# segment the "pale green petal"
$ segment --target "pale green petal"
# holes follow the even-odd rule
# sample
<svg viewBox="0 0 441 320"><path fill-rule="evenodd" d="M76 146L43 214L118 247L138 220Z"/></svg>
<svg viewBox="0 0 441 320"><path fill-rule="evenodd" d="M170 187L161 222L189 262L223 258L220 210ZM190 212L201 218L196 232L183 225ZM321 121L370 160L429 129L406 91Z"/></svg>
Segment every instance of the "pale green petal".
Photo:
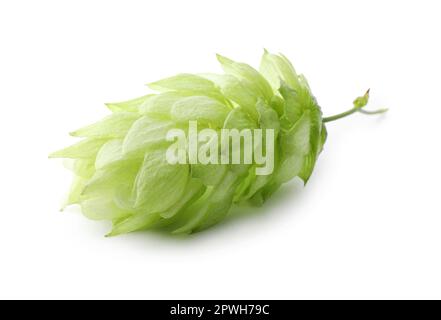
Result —
<svg viewBox="0 0 441 320"><path fill-rule="evenodd" d="M257 119L257 113L255 108L258 98L264 99L264 97L259 90L254 90L253 86L246 86L246 82L241 81L235 77L227 74L223 75L215 75L205 75L211 78L220 88L225 97L234 102L245 110L253 119Z"/></svg>
<svg viewBox="0 0 441 320"><path fill-rule="evenodd" d="M225 217L231 207L235 189L237 186L239 181L235 175L229 171L224 177L219 185L207 191L207 193L202 198L186 209L183 214L185 223L174 231L175 234L185 233L189 233L207 228L221 220Z"/></svg>
<svg viewBox="0 0 441 320"><path fill-rule="evenodd" d="M326 127L323 123L322 125L320 137L321 135L321 137L318 150L319 154L322 151L324 146L327 139L327 135L328 135Z"/></svg>
<svg viewBox="0 0 441 320"><path fill-rule="evenodd" d="M305 108L301 101L299 96L299 92L294 91L293 89L286 85L287 84L282 83L280 88L280 92L283 97L285 101L284 111L284 115L288 121L292 124L296 123L302 115Z"/></svg>
<svg viewBox="0 0 441 320"><path fill-rule="evenodd" d="M149 99L154 95L150 94L144 96L126 101L114 103L106 103L106 105L111 111L116 112L134 112L134 113L138 112L138 109L142 103Z"/></svg>
<svg viewBox="0 0 441 320"><path fill-rule="evenodd" d="M287 58L282 55L277 55L271 54L265 50L261 60L261 64L259 70L270 83L274 90L278 90L281 84L280 80L283 80L291 89L298 90L300 85L299 83L298 76L294 68Z"/></svg>
<svg viewBox="0 0 441 320"><path fill-rule="evenodd" d="M295 177L298 176L303 166L304 162L304 156L295 154L292 154L283 159L280 168L277 172L277 175L276 180L281 183L284 183L289 181Z"/></svg>
<svg viewBox="0 0 441 320"><path fill-rule="evenodd" d="M120 208L133 213L134 214L143 213L143 210L138 210L134 206L135 202L135 198L133 193L134 177L130 182L126 181L119 184L115 187L113 195L113 199L116 205ZM137 163L134 165L137 169L138 172L141 165Z"/></svg>
<svg viewBox="0 0 441 320"><path fill-rule="evenodd" d="M246 193L242 198L243 201L252 197L268 183L273 177L272 175L258 175L252 182Z"/></svg>
<svg viewBox="0 0 441 320"><path fill-rule="evenodd" d="M303 88L307 89L308 92L311 93L310 91L310 87L308 82L306 78L303 74L301 74L298 76L298 80L300 84Z"/></svg>
<svg viewBox="0 0 441 320"><path fill-rule="evenodd" d="M129 155L135 153L142 153L154 147L169 143L166 140L166 135L169 130L177 126L171 121L164 121L152 120L149 116L144 116L136 121L131 128L125 138L123 144L123 151L124 155Z"/></svg>
<svg viewBox="0 0 441 320"><path fill-rule="evenodd" d="M298 175L306 184L310 176L315 165L316 160L321 147L321 140L323 139L321 133L321 119L319 109L307 110L289 132L281 136L281 145L284 152L281 167L278 173L277 181L281 183L285 182Z"/></svg>
<svg viewBox="0 0 441 320"><path fill-rule="evenodd" d="M190 96L181 92L166 92L158 95L148 100L140 106L140 113L144 115L148 115L154 117L166 118L167 119L171 117L171 109L174 103L183 98Z"/></svg>
<svg viewBox="0 0 441 320"><path fill-rule="evenodd" d="M167 91L210 91L216 89L214 83L202 77L193 74L189 74L183 73L175 76L160 80L156 82L150 83L148 85L151 89L162 92Z"/></svg>
<svg viewBox="0 0 441 320"><path fill-rule="evenodd" d="M94 158L99 150L102 146L108 139L96 138L88 138L77 143L64 149L55 152L49 155L50 158L64 158L83 159L87 159Z"/></svg>
<svg viewBox="0 0 441 320"><path fill-rule="evenodd" d="M290 131L285 134L281 135L281 146L284 154L291 155L299 155L302 157L306 155L310 152L310 143L311 121L310 111L305 111L299 120Z"/></svg>
<svg viewBox="0 0 441 320"><path fill-rule="evenodd" d="M209 186L218 185L221 180L225 174L228 168L228 165L216 164L209 164L205 165L201 164L192 164L191 167L191 173L193 178L197 178L201 180L204 185Z"/></svg>
<svg viewBox="0 0 441 320"><path fill-rule="evenodd" d="M236 203L246 199L246 195L251 185L252 184L253 184L256 179L255 169L255 165L254 165L250 167L250 168L247 175L242 179L234 193L234 196L233 201Z"/></svg>
<svg viewBox="0 0 441 320"><path fill-rule="evenodd" d="M121 218L130 214L126 211L119 208L113 201L112 197L104 196L100 197L88 199L81 201L81 208L84 215L90 219L95 220L111 220Z"/></svg>
<svg viewBox="0 0 441 320"><path fill-rule="evenodd" d="M115 139L107 142L102 146L98 153L96 157L95 164L95 168L98 170L116 162L123 160L124 156L122 150L123 140L119 139Z"/></svg>
<svg viewBox="0 0 441 320"><path fill-rule="evenodd" d="M84 178L90 178L93 174L95 171L95 159L72 159L66 158L68 159L64 159L63 163L66 168L74 172L76 176L78 176Z"/></svg>
<svg viewBox="0 0 441 320"><path fill-rule="evenodd" d="M145 229L153 225L160 220L160 216L156 213L143 213L131 215L124 219L115 220L118 221L113 224L112 231L106 236L114 236L139 230Z"/></svg>
<svg viewBox="0 0 441 320"><path fill-rule="evenodd" d="M277 113L279 117L283 116L284 113L285 103L284 99L277 95L274 95L272 99L269 104Z"/></svg>
<svg viewBox="0 0 441 320"><path fill-rule="evenodd" d="M184 223L181 227L176 228L173 232L175 234L189 234L198 227L208 214L211 206L209 202L203 201L198 201L198 202L186 208L184 212L185 218L182 219Z"/></svg>
<svg viewBox="0 0 441 320"><path fill-rule="evenodd" d="M67 198L64 202L61 210L62 210L66 207L73 204L78 204L80 200L80 196L84 188L87 181L87 179L79 177L74 177L73 181L71 185L69 193Z"/></svg>
<svg viewBox="0 0 441 320"><path fill-rule="evenodd" d="M119 138L125 136L132 125L139 117L139 115L135 113L125 112L119 112L111 115L96 123L82 128L71 133L72 136L82 137L111 138Z"/></svg>
<svg viewBox="0 0 441 320"><path fill-rule="evenodd" d="M191 97L183 98L175 103L172 108L171 113L174 120L181 122L187 122L191 120L196 120L203 123L209 123L221 128L226 117L231 109L215 100L204 96L193 96Z"/></svg>
<svg viewBox="0 0 441 320"><path fill-rule="evenodd" d="M224 124L223 127L227 129L252 129L257 128L257 124L242 107L237 107L229 112Z"/></svg>
<svg viewBox="0 0 441 320"><path fill-rule="evenodd" d="M276 111L268 106L262 101L261 100L257 103L256 107L258 111L259 117L259 124L261 129L273 129L275 132L274 136L277 137L278 132L280 128L280 123L278 115Z"/></svg>
<svg viewBox="0 0 441 320"><path fill-rule="evenodd" d="M302 169L298 176L304 181L305 185L310 177L312 173L316 163L318 155L321 151L322 145L321 145L323 137L321 133L322 127L322 120L320 108L316 107L311 109L311 125L309 141L310 141L310 151L306 158Z"/></svg>
<svg viewBox="0 0 441 320"><path fill-rule="evenodd" d="M267 184L262 190L257 193L260 194L261 197L263 202L264 202L268 199L280 188L281 184L276 182L272 182L272 183Z"/></svg>
<svg viewBox="0 0 441 320"><path fill-rule="evenodd" d="M268 185L269 185L274 183L275 177L279 169L280 155L280 150L276 147L274 150L274 169L272 174L266 175L255 175L255 169L259 166L255 165L250 169L250 173L246 179L249 180L247 184L243 186L240 194L236 192L235 201L242 201L246 200L250 203L254 205L261 205L267 199L263 196Z"/></svg>
<svg viewBox="0 0 441 320"><path fill-rule="evenodd" d="M93 174L95 171L94 159L84 159L86 160L80 159L76 159L75 162L73 169L74 173L79 176L85 178L90 178Z"/></svg>
<svg viewBox="0 0 441 320"><path fill-rule="evenodd" d="M165 160L165 151L161 150L146 154L144 161L135 180L135 187L134 191L135 197L135 207L141 207L147 212L161 212L165 211L178 201L184 192L189 174L189 166L181 164L171 165Z"/></svg>
<svg viewBox="0 0 441 320"><path fill-rule="evenodd" d="M132 186L135 178L141 165L141 162L133 161L128 161L118 166L105 169L98 170L91 178L86 184L82 193L83 198L90 198L99 195L103 195L110 194L114 195L121 190L118 188L122 185L128 186Z"/></svg>
<svg viewBox="0 0 441 320"><path fill-rule="evenodd" d="M203 194L205 190L205 186L197 179L189 179L189 180L185 188L185 192L175 204L165 212L161 213L161 217L166 218L164 219L169 219L175 216L181 210L191 202L199 197Z"/></svg>
<svg viewBox="0 0 441 320"><path fill-rule="evenodd" d="M264 97L266 101L270 101L273 95L273 91L271 87L266 80L260 73L250 66L244 63L239 63L220 55L217 55L217 59L221 64L225 72L232 75L245 82L247 86L253 87L253 91L258 91Z"/></svg>
<svg viewBox="0 0 441 320"><path fill-rule="evenodd" d="M102 148L99 151L96 158L95 165L96 170L97 170L112 166L123 165L128 162L141 162L144 155L135 153L127 154L123 152L123 140L115 139L116 140L111 140L104 144Z"/></svg>

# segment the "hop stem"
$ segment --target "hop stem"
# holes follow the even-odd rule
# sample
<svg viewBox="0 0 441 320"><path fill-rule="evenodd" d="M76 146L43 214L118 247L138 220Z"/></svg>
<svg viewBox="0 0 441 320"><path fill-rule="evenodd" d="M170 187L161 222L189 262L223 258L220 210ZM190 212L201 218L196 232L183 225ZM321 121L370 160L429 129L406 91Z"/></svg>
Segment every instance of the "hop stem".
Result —
<svg viewBox="0 0 441 320"><path fill-rule="evenodd" d="M356 112L358 112L369 115L380 114L385 112L389 110L385 108L372 111L367 111L363 109L362 108L367 105L369 98L369 94L370 90L366 90L368 91L362 96L355 99L353 103L354 107L353 108L342 113L327 117L323 118L323 122L331 122L348 116Z"/></svg>

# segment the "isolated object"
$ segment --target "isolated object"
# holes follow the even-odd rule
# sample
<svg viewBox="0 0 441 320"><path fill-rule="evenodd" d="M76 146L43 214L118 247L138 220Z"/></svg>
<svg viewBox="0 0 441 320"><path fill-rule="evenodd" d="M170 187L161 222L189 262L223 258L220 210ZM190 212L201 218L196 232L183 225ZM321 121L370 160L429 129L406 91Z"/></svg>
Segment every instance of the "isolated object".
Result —
<svg viewBox="0 0 441 320"><path fill-rule="evenodd" d="M222 220L227 214L234 203L249 202L259 205L269 198L283 183L298 177L306 183L310 177L327 136L324 123L338 119L358 111L366 113L380 113L386 110L370 112L361 109L368 103L368 92L354 101L354 107L348 111L335 116L324 118L304 76L298 75L289 61L282 55L275 55L264 51L259 72L246 64L236 62L222 56L217 56L225 74L182 74L149 84L150 89L160 92L124 102L106 104L113 113L99 122L72 132L72 136L84 138L79 143L54 153L50 157L71 159L69 165L75 176L66 205L79 204L85 217L97 220L112 220L113 228L109 235L116 235L143 229L162 229L177 233L189 233L202 230ZM168 130L175 128L187 129L190 120L197 120L199 124L218 130L222 128L252 129L256 128L275 129L274 169L270 175L255 175L256 164L169 164L165 157L167 147L173 142L165 141Z"/></svg>

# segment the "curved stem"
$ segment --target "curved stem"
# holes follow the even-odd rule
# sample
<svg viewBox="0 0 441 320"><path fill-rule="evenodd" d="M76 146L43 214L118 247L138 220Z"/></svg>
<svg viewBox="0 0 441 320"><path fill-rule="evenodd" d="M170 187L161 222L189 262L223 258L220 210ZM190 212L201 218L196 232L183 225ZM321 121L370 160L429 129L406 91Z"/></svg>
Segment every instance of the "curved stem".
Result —
<svg viewBox="0 0 441 320"><path fill-rule="evenodd" d="M367 105L369 98L369 94L370 90L367 90L367 91L363 96L359 97L354 100L354 106L353 108L342 113L327 117L324 117L323 120L324 123L334 121L348 116L358 111L359 112L370 115L379 114L386 112L389 109L380 109L372 111L367 111L363 109L362 108Z"/></svg>
<svg viewBox="0 0 441 320"><path fill-rule="evenodd" d="M388 111L388 109L386 108L382 108L384 109L379 109L374 111L370 111L362 109L357 110L359 111L359 112L364 114L371 115L380 114Z"/></svg>
<svg viewBox="0 0 441 320"><path fill-rule="evenodd" d="M354 107L354 108L342 113L327 117L324 117L323 120L324 123L329 122L330 122L343 118L352 114L358 111L359 112L364 114L371 115L379 114L387 112L389 110L386 108L380 109L372 111L367 111L362 109L358 107Z"/></svg>
<svg viewBox="0 0 441 320"><path fill-rule="evenodd" d="M343 118L352 114L358 111L359 108L353 108L345 112L331 116L327 117L324 117L323 120L324 123L334 121Z"/></svg>

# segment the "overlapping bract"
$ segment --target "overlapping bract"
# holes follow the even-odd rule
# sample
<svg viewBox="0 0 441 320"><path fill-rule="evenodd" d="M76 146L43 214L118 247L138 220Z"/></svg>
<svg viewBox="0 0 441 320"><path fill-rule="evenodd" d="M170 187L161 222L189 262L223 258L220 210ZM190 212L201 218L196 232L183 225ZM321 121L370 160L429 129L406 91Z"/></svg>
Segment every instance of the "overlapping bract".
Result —
<svg viewBox="0 0 441 320"><path fill-rule="evenodd" d="M85 216L92 219L112 221L113 227L110 236L150 228L158 228L177 233L190 233L204 229L216 223L225 217L233 204L247 201L259 205L267 199L284 183L297 176L307 183L326 138L326 130L322 122L321 111L304 77L297 74L290 62L282 55L275 55L264 51L259 72L246 64L236 62L222 56L217 55L225 74L181 74L149 84L150 88L158 92L125 102L106 104L113 114L96 123L73 132L72 136L84 138L79 143L54 153L50 157L71 158L69 165L75 176L66 205L79 204ZM165 160L165 152L170 143L165 139L167 131L173 128L187 129L189 120L197 120L199 125L219 130L223 128L259 128L275 130L274 171L269 175L255 175L256 164L184 164L172 165Z"/></svg>

